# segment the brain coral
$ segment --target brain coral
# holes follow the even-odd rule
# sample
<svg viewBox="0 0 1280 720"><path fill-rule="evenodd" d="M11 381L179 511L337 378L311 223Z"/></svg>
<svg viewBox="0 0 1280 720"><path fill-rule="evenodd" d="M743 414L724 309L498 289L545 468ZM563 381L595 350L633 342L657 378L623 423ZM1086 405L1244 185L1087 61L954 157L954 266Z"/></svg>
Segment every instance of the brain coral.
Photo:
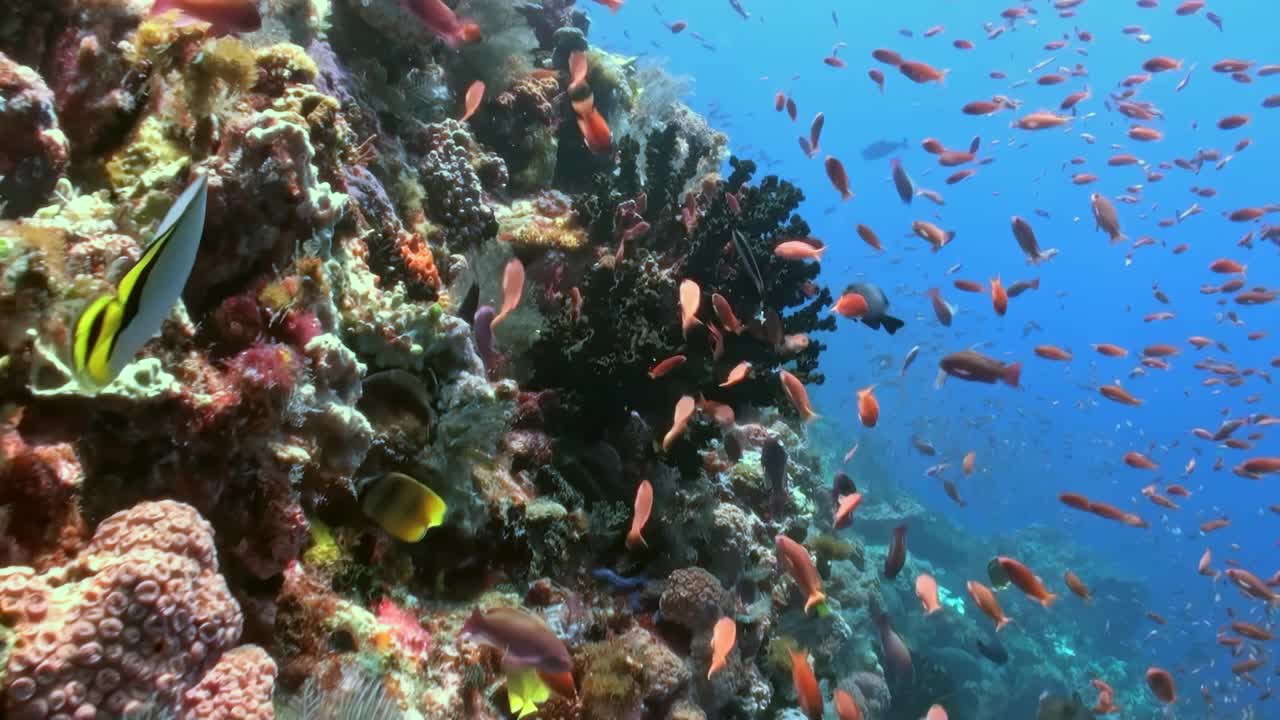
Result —
<svg viewBox="0 0 1280 720"><path fill-rule="evenodd" d="M691 567L674 571L670 576L660 600L660 609L663 617L686 627L696 632L709 627L721 616L731 609L727 603L728 597L724 588L716 577L702 568Z"/></svg>
<svg viewBox="0 0 1280 720"><path fill-rule="evenodd" d="M177 708L180 698L240 637L243 615L218 572L211 526L190 506L172 501L144 502L107 518L98 528L86 551L66 566L40 574L26 567L0 569L0 621L12 627L16 636L8 662L3 715L16 720L53 717L80 720L108 715L117 717L152 702L163 708Z"/></svg>

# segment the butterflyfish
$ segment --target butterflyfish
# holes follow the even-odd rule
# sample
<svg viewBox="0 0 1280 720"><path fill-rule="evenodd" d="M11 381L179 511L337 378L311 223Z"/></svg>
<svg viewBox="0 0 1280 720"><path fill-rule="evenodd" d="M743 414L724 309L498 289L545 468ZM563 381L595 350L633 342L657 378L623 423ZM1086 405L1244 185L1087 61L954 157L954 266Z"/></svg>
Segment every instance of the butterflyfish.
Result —
<svg viewBox="0 0 1280 720"><path fill-rule="evenodd" d="M420 541L430 529L442 525L448 506L436 493L410 476L395 472L390 472L371 483L364 493L362 508L366 516L393 536L405 542L412 543Z"/></svg>

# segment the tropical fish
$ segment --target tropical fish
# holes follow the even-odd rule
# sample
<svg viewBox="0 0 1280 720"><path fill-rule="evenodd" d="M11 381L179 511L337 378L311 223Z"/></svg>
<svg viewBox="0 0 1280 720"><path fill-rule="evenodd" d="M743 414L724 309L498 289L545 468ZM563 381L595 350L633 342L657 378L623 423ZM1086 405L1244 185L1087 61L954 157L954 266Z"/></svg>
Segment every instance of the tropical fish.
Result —
<svg viewBox="0 0 1280 720"><path fill-rule="evenodd" d="M504 269L502 286L503 296L501 306L490 327L495 328L518 307L521 300L525 278L525 269L523 263L517 258L513 257L509 260Z"/></svg>
<svg viewBox="0 0 1280 720"><path fill-rule="evenodd" d="M792 676L794 686L802 712L808 720L822 720L824 711L822 698L817 680L809 663L807 653L801 650L793 649L789 651L792 667Z"/></svg>
<svg viewBox="0 0 1280 720"><path fill-rule="evenodd" d="M210 24L210 35L214 37L255 32L261 28L262 19L257 0L156 0L149 14L155 16L176 10L182 18L187 18Z"/></svg>
<svg viewBox="0 0 1280 720"><path fill-rule="evenodd" d="M807 615L811 609L817 609L819 615L826 615L829 611L824 593L822 580L807 550L801 545L785 535L778 534L775 539L778 561L780 566L791 575L806 598L804 610Z"/></svg>
<svg viewBox="0 0 1280 720"><path fill-rule="evenodd" d="M675 407L672 426L662 441L662 449L666 453L679 437L683 434L696 407L695 399L687 394L679 399Z"/></svg>
<svg viewBox="0 0 1280 720"><path fill-rule="evenodd" d="M898 683L909 683L913 676L913 666L910 651L906 645L894 630L887 614L883 612L876 612L874 618L880 639L884 666L889 672L891 678Z"/></svg>
<svg viewBox="0 0 1280 720"><path fill-rule="evenodd" d="M88 305L75 324L72 343L73 362L78 377L87 384L100 387L109 384L136 355L145 343L157 334L181 295L192 269L203 230L207 200L207 177L201 175L181 193L159 225L153 239L137 262L120 281L115 293L101 296Z"/></svg>
<svg viewBox="0 0 1280 720"><path fill-rule="evenodd" d="M573 664L567 648L540 617L520 609L507 607L497 607L484 612L476 608L461 629L460 636L502 652L502 663L508 674L508 693L512 712L524 717L535 712L539 704L549 699L549 690L553 689L559 694L572 698L577 695L572 675Z"/></svg>
<svg viewBox="0 0 1280 720"><path fill-rule="evenodd" d="M997 632L1004 628L1011 621L1005 614L998 600L992 590L979 582L969 580L966 585L969 594L979 609L996 623L995 628Z"/></svg>
<svg viewBox="0 0 1280 720"><path fill-rule="evenodd" d="M485 83L477 79L469 86L465 96L464 114L460 119L461 122L465 122L471 118L478 109L485 93Z"/></svg>
<svg viewBox="0 0 1280 720"><path fill-rule="evenodd" d="M895 579L904 566L907 554L906 540L907 526L899 525L894 528L888 551L885 558L884 567L884 576L891 580Z"/></svg>
<svg viewBox="0 0 1280 720"><path fill-rule="evenodd" d="M634 506L632 525L626 539L626 546L633 549L638 546L648 547L641 534L651 515L653 502L653 489L651 483L647 480L642 480L637 489Z"/></svg>
<svg viewBox="0 0 1280 720"><path fill-rule="evenodd" d="M426 28L444 41L449 48L456 50L466 44L478 42L483 38L479 25L468 19L460 19L443 0L403 0L410 11L417 16Z"/></svg>
<svg viewBox="0 0 1280 720"><path fill-rule="evenodd" d="M442 524L447 510L447 504L432 490L408 475L396 472L390 472L376 479L365 488L361 504L364 514L391 535L405 542L412 543L420 541L429 530Z"/></svg>
<svg viewBox="0 0 1280 720"><path fill-rule="evenodd" d="M859 319L866 325L877 331L883 327L885 331L892 335L905 325L904 320L886 314L890 303L883 290L877 285L869 283L853 283L846 287L844 294L855 293L863 297L867 305L867 309Z"/></svg>
<svg viewBox="0 0 1280 720"><path fill-rule="evenodd" d="M713 628L710 644L712 656L706 678L710 679L712 675L726 667L728 657L736 642L736 624L732 618L723 617L718 620Z"/></svg>
<svg viewBox="0 0 1280 720"><path fill-rule="evenodd" d="M814 410L811 404L806 390L802 382L791 373L785 370L779 370L779 377L783 390L796 411L805 422L809 422L820 417Z"/></svg>
<svg viewBox="0 0 1280 720"><path fill-rule="evenodd" d="M864 147L861 152L862 159L868 161L880 160L899 150L907 148L910 144L905 136L900 142L896 142L887 140L878 140ZM896 63L886 60L887 64L901 64L901 58L898 58ZM876 51L888 53L892 51Z"/></svg>
<svg viewBox="0 0 1280 720"><path fill-rule="evenodd" d="M838 719L839 720L863 720L863 714L852 695L843 690L837 689L834 693L833 699Z"/></svg>
<svg viewBox="0 0 1280 720"><path fill-rule="evenodd" d="M939 600L939 592L936 580L929 574L923 573L917 576L915 583L915 592L922 605L926 615L930 615L942 609Z"/></svg>
<svg viewBox="0 0 1280 720"><path fill-rule="evenodd" d="M1005 556L998 556L996 560L1007 574L1011 583L1025 594L1047 608L1051 606L1058 596L1048 591L1042 580L1027 567L1015 559Z"/></svg>
<svg viewBox="0 0 1280 720"><path fill-rule="evenodd" d="M975 640L976 647L981 655L996 664L1001 665L1005 664L1009 658L1008 652L1002 644L997 638L993 637L989 642L979 638Z"/></svg>
<svg viewBox="0 0 1280 720"><path fill-rule="evenodd" d="M1002 381L1012 387L1018 387L1022 363L1004 363L970 350L966 350L945 356L940 362L940 380L947 375L965 380L993 384L998 381Z"/></svg>

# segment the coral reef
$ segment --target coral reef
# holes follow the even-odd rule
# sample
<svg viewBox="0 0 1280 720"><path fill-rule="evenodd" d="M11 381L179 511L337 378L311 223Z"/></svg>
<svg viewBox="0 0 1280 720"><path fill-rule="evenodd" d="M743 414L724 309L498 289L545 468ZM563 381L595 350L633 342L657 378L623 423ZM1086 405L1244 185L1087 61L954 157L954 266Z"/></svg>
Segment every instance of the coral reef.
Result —
<svg viewBox="0 0 1280 720"><path fill-rule="evenodd" d="M778 381L783 369L816 386L833 295L818 283L819 266L776 257L779 240L809 236L799 188L725 152L728 139L680 101L691 86L656 67L591 45L587 9L569 0L461 0L453 10L480 25L483 40L452 49L399 0L263 1L262 30L211 38L208 25L150 16L148 2L15 2L0 23L0 560L0 682L6 717L94 717L150 710L183 718L351 717L499 718L515 688L499 654L459 635L473 609L520 608L525 628L549 631L573 661L539 711L545 718L767 718L794 712L787 650L806 650L825 688L847 688L872 720L915 720L943 694L955 719L1021 715L1041 689L1123 674L1123 632L1105 645L1031 615L1006 645L1013 656L1093 658L1089 662L1011 663L1003 669L1026 693L1000 693L971 647L987 628L959 601L966 577L982 577L991 543L974 541L892 485L889 464L857 459L877 491L860 509L855 532L832 529L831 468ZM129 277L177 195L200 175L209 181L204 227L191 276L159 332L109 385L91 388L74 371L81 310ZM902 577L931 571L942 589L945 620L923 618L906 583L879 576L891 527L909 525L913 548ZM1088 570L1098 592L1136 603L1140 589L1046 534L1030 533L1007 541L1037 548L1046 571ZM430 499L393 497L412 523L444 507L419 543L397 540L366 501L392 475ZM780 534L811 551L832 612L808 614L774 548ZM584 52L595 108L611 129L612 148L587 147L569 91L570 55ZM916 678L905 688L888 679L872 616L886 611L916 653ZM737 642L711 676L713 626L733 619ZM643 480L653 507L638 543L626 541ZM486 84L474 116L458 121L469 86ZM682 397L695 403L682 431L666 436ZM747 378L728 386L729 370L746 366Z"/></svg>

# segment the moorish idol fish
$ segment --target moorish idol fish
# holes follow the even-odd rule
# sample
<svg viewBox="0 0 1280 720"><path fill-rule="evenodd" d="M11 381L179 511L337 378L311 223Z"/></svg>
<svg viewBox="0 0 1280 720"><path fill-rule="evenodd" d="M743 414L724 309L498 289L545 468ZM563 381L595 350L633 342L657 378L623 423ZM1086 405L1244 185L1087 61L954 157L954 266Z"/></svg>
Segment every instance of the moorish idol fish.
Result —
<svg viewBox="0 0 1280 720"><path fill-rule="evenodd" d="M138 261L120 282L115 294L106 294L92 301L76 322L73 339L73 359L76 373L82 380L99 387L109 384L134 357L144 344L158 333L163 323L180 297L193 267L204 225L207 200L207 177L201 176L183 191L159 225L155 236Z"/></svg>

